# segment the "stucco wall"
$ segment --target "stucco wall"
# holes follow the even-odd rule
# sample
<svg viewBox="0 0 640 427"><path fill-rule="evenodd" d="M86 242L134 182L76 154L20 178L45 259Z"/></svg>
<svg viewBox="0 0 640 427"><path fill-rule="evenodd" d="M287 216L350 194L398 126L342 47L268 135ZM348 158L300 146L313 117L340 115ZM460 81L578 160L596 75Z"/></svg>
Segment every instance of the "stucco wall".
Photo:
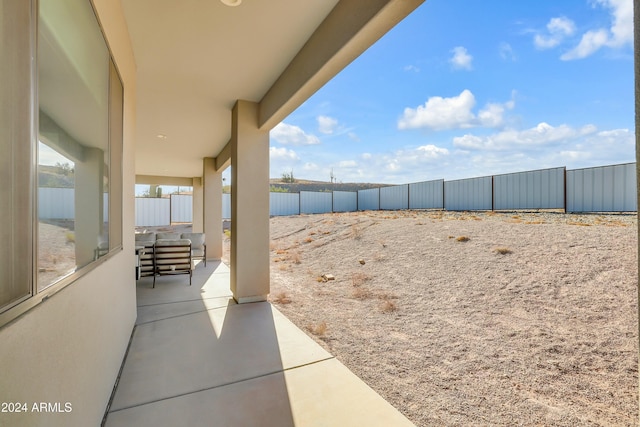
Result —
<svg viewBox="0 0 640 427"><path fill-rule="evenodd" d="M0 413L0 426L95 426L100 425L132 332L136 315L134 269L134 174L135 66L120 2L96 0L94 2L125 87L123 172L123 250L90 272L20 317L0 329L0 402L27 403L27 413ZM54 412L34 412L34 402L40 408L40 403L48 404L46 409Z"/></svg>

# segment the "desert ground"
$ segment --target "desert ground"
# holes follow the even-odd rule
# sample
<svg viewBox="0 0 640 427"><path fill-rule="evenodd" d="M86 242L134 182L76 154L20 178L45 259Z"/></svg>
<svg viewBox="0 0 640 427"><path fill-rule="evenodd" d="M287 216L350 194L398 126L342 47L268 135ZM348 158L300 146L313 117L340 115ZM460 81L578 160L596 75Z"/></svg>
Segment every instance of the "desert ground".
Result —
<svg viewBox="0 0 640 427"><path fill-rule="evenodd" d="M638 426L637 220L635 215L569 215L545 212L477 213L426 211L383 211L271 218L271 301L286 315L418 426Z"/></svg>

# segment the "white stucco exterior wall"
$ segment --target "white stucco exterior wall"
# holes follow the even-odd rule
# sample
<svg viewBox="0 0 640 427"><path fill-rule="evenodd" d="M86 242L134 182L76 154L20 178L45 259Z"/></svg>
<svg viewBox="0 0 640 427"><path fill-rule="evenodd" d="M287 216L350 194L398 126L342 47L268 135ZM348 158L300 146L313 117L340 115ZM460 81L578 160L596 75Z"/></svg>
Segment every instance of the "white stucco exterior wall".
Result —
<svg viewBox="0 0 640 427"><path fill-rule="evenodd" d="M134 153L135 95L135 65L120 2L108 0L93 0L124 85L125 95L124 115L123 190L123 250L119 252L59 292L0 329L0 402L23 402L28 404L28 413L0 414L0 426L48 426L100 426L135 323L136 307L134 268ZM33 412L33 405L42 403L61 412Z"/></svg>

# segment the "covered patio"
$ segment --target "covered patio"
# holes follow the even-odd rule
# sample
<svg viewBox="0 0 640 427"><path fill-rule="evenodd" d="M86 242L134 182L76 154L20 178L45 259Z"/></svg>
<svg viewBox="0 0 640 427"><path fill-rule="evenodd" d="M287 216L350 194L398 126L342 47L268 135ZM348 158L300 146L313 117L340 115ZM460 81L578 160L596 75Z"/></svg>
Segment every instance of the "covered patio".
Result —
<svg viewBox="0 0 640 427"><path fill-rule="evenodd" d="M158 278L155 290L151 288L151 277L143 278L137 282L138 315L129 350L104 424L108 427L129 426L217 425L222 426L409 426L414 425L338 361L293 324L268 302L236 304L229 289L230 269L222 262L211 262L205 267L199 264L195 271L191 288L185 278L173 276Z"/></svg>

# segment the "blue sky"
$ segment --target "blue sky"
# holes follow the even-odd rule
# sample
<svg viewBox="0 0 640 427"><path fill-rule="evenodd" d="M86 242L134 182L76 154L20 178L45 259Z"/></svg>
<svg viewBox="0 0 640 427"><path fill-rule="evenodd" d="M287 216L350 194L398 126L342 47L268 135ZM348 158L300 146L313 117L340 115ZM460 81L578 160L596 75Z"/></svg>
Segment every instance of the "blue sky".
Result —
<svg viewBox="0 0 640 427"><path fill-rule="evenodd" d="M452 179L561 166L576 168L635 161L632 0L561 0L516 1L428 0L271 131L270 156L272 178L293 171L295 178L329 181L332 170L338 182L408 183L436 179Z"/></svg>

